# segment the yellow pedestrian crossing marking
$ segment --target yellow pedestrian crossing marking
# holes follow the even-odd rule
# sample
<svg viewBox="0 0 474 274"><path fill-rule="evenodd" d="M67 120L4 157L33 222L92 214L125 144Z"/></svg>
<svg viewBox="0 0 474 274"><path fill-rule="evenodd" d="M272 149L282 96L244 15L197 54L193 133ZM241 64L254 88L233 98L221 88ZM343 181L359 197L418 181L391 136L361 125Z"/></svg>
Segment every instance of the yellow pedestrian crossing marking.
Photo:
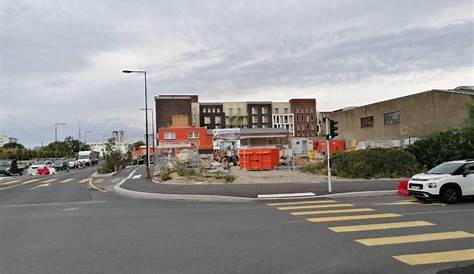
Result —
<svg viewBox="0 0 474 274"><path fill-rule="evenodd" d="M327 208L340 207L351 207L355 205L351 204L322 204L320 205L315 205L297 206L278 207L277 208L277 209L282 210L289 210L306 209Z"/></svg>
<svg viewBox="0 0 474 274"><path fill-rule="evenodd" d="M73 181L75 179L70 178L68 179L62 180L61 183L65 183Z"/></svg>
<svg viewBox="0 0 474 274"><path fill-rule="evenodd" d="M13 181L9 181L1 183L0 182L0 186L8 185L13 184L21 181L19 180L11 180Z"/></svg>
<svg viewBox="0 0 474 274"><path fill-rule="evenodd" d="M345 213L361 212L365 212L374 211L374 209L368 208L357 208L353 209L344 209L328 210L308 211L294 212L290 212L290 214L297 216L307 215L326 214Z"/></svg>
<svg viewBox="0 0 474 274"><path fill-rule="evenodd" d="M474 237L474 234L462 231L451 231L453 232L448 232L430 233L398 236L384 237L364 239L359 239L355 240L355 241L367 246L374 246L396 244L411 243L420 242L441 240L456 239L466 238L470 238Z"/></svg>
<svg viewBox="0 0 474 274"><path fill-rule="evenodd" d="M102 178L100 179L94 180L95 183L101 183L105 180Z"/></svg>
<svg viewBox="0 0 474 274"><path fill-rule="evenodd" d="M403 200L401 201L395 202L381 203L373 204L376 205L430 205L439 206L443 206L447 205L445 203L437 202L424 202L416 200Z"/></svg>
<svg viewBox="0 0 474 274"><path fill-rule="evenodd" d="M406 222L399 222L385 223L371 224L363 225L343 226L329 227L329 229L335 232L351 232L364 231L379 230L390 229L403 228L414 227L429 226L433 226L434 224L429 222L423 221L410 221Z"/></svg>
<svg viewBox="0 0 474 274"><path fill-rule="evenodd" d="M457 250L441 252L436 252L415 254L392 256L396 259L406 264L411 265L419 265L441 263L467 261L474 260L474 249L465 249L461 250Z"/></svg>
<svg viewBox="0 0 474 274"><path fill-rule="evenodd" d="M89 178L87 178L80 180L79 183L85 183L89 181Z"/></svg>
<svg viewBox="0 0 474 274"><path fill-rule="evenodd" d="M51 178L53 179L49 179L41 182L46 183L52 182L56 180L55 178Z"/></svg>
<svg viewBox="0 0 474 274"><path fill-rule="evenodd" d="M314 201L306 201L290 202L272 203L266 204L270 206L274 206L297 205L313 204L317 204L334 203L337 201L331 200L322 200L316 201L312 200Z"/></svg>
<svg viewBox="0 0 474 274"><path fill-rule="evenodd" d="M308 218L306 220L317 223L322 222L342 221L349 220L363 220L367 219L386 218L399 217L402 215L390 213L386 213L384 214L378 214L360 215L340 216L328 217Z"/></svg>
<svg viewBox="0 0 474 274"><path fill-rule="evenodd" d="M32 188L29 189L32 190L42 187L46 187L50 185L50 183L42 183L44 184L40 184Z"/></svg>

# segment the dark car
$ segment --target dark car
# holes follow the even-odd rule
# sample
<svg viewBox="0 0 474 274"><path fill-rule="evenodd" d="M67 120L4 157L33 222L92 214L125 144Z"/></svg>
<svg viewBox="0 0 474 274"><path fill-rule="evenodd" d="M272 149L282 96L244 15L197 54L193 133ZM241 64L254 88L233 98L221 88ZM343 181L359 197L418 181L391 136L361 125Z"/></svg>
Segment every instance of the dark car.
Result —
<svg viewBox="0 0 474 274"><path fill-rule="evenodd" d="M22 175L23 171L23 169L18 167L17 162L16 160L0 160L0 174L3 174L7 176L10 176L14 174Z"/></svg>
<svg viewBox="0 0 474 274"><path fill-rule="evenodd" d="M53 165L56 170L67 170L69 167L67 160L57 160L53 162Z"/></svg>

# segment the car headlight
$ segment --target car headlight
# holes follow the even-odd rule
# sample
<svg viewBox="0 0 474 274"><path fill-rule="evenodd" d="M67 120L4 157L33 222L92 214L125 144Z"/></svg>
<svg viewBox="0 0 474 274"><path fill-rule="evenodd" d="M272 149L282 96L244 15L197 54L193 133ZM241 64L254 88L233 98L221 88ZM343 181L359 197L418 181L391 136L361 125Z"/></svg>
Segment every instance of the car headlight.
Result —
<svg viewBox="0 0 474 274"><path fill-rule="evenodd" d="M428 188L436 188L437 186L437 184L435 183L429 183L428 186Z"/></svg>

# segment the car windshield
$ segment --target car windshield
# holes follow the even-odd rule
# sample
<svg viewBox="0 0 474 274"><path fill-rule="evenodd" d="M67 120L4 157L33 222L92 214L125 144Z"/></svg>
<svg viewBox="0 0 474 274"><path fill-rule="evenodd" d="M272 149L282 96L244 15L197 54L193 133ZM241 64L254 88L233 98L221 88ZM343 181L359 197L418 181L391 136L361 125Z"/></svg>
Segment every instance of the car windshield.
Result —
<svg viewBox="0 0 474 274"><path fill-rule="evenodd" d="M426 172L426 174L451 174L453 173L460 168L463 164L464 163L459 163L447 162L439 165Z"/></svg>
<svg viewBox="0 0 474 274"><path fill-rule="evenodd" d="M11 165L11 161L5 160L0 160L0 166L10 166Z"/></svg>
<svg viewBox="0 0 474 274"><path fill-rule="evenodd" d="M61 160L57 160L59 161L55 161L54 164L55 165L61 165L65 162Z"/></svg>

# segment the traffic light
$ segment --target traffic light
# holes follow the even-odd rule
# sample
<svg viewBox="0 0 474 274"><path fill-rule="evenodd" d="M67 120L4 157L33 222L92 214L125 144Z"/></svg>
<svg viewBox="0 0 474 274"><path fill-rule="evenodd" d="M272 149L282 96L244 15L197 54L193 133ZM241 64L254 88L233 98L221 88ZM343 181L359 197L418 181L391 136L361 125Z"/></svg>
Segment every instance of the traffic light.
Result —
<svg viewBox="0 0 474 274"><path fill-rule="evenodd" d="M339 123L333 120L329 120L329 131L327 135L326 136L327 140L331 140L338 136L338 129L337 124Z"/></svg>

